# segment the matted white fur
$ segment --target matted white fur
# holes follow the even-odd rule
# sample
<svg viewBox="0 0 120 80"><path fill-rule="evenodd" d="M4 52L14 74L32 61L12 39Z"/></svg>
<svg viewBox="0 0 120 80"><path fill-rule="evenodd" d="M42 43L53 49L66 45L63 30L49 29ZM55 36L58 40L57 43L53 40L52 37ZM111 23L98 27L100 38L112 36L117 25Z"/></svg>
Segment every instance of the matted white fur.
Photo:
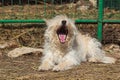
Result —
<svg viewBox="0 0 120 80"><path fill-rule="evenodd" d="M50 70L50 69L54 71L61 71L69 69L76 65L78 65L82 62L84 61L95 62L111 63L115 63L116 59L112 58L113 57L108 57L106 56L104 51L101 48L101 44L98 40L87 35L82 35L77 29L74 23L74 21L68 18L64 15L59 15L51 19L46 21L46 23L48 27L44 35L45 37L45 41L43 53L44 56L43 57L41 60L41 65L39 66L39 70ZM65 33L67 28L67 32L68 31L66 39L64 43L61 43L58 37L59 34L57 34L58 28L59 30L61 26L65 27L63 33ZM64 21L66 21L64 25L62 22ZM61 31L62 33L62 30Z"/></svg>

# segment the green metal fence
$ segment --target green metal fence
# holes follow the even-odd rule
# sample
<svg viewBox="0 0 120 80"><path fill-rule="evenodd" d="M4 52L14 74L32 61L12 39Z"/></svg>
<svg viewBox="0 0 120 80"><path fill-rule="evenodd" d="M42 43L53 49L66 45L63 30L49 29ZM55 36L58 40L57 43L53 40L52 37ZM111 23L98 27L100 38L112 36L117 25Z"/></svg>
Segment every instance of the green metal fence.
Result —
<svg viewBox="0 0 120 80"><path fill-rule="evenodd" d="M6 23L44 23L44 18L50 18L56 15L61 14L65 14L71 18L75 19L75 22L78 23L94 23L98 24L97 31L97 36L100 41L102 40L102 32L103 24L105 23L109 23L113 24L120 23L120 4L119 6L120 0L4 0L0 0L0 22L1 24ZM96 1L96 7L91 1L95 2Z"/></svg>

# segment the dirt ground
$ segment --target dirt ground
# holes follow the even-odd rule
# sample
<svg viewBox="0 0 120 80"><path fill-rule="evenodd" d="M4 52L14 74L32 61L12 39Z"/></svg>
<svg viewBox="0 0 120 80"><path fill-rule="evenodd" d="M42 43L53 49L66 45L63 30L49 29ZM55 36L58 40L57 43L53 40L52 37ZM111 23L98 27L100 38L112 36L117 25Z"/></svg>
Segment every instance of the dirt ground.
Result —
<svg viewBox="0 0 120 80"><path fill-rule="evenodd" d="M89 63L87 62L81 63L81 65L75 67L69 70L60 72L47 71L43 72L39 72L38 69L40 62L41 54L29 54L21 56L17 58L11 58L7 56L7 53L14 48L6 49L0 49L1 53L0 54L0 80L120 80L120 48L119 44L117 45L113 44L114 41L115 43L120 43L119 41L120 37L119 38L120 30L119 25L113 25L114 26L113 28L111 27L112 25L107 25L108 26L103 28L105 28L103 34L105 43L109 43L105 45L103 45L103 49L105 50L107 55L117 58L117 62L114 64L93 63ZM14 27L0 27L0 41L6 41L13 40L17 41L18 45L21 46L37 47L38 48L42 46L43 42L43 34L45 30L45 28L38 25L32 25L28 26L28 24L26 28L26 26ZM94 36L96 31L96 30L93 25L87 25L87 24L82 27L78 27L79 30L79 28L84 32L88 32L92 35ZM11 43L12 45L12 42L8 42ZM111 42L112 44L110 44ZM35 26L37 27L34 27ZM85 27L86 26L88 27Z"/></svg>
<svg viewBox="0 0 120 80"><path fill-rule="evenodd" d="M39 60L40 62L41 55L30 54L24 55L20 57L16 58L10 58L6 56L6 54L0 57L0 80L120 80L120 49L119 49L120 47L112 44L112 45L105 46L103 47L105 50L108 55L109 53L109 56L112 56L117 58L117 62L115 64L111 64L95 63L91 63L85 62L80 64L82 65L77 66L72 69L64 71L58 72L49 71L39 72L38 69L39 64L40 66Z"/></svg>

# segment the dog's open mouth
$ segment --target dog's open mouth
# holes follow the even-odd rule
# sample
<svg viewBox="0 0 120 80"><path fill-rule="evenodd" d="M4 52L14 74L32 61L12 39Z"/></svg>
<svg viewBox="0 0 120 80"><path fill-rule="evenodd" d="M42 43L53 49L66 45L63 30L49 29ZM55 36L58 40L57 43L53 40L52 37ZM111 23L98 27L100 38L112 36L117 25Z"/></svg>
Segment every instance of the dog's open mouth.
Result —
<svg viewBox="0 0 120 80"><path fill-rule="evenodd" d="M67 36L68 32L67 26L61 26L57 31L57 33L59 40L61 43L65 43L66 41Z"/></svg>

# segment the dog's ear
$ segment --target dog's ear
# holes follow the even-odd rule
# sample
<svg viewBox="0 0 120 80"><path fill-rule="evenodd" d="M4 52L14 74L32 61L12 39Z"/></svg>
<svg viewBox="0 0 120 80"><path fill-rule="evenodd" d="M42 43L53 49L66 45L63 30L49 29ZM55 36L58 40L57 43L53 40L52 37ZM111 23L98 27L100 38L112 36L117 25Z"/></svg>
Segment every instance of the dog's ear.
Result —
<svg viewBox="0 0 120 80"><path fill-rule="evenodd" d="M70 19L70 20L74 25L75 23L75 19Z"/></svg>
<svg viewBox="0 0 120 80"><path fill-rule="evenodd" d="M43 19L45 22L47 26L49 26L51 22L51 20L45 19Z"/></svg>

